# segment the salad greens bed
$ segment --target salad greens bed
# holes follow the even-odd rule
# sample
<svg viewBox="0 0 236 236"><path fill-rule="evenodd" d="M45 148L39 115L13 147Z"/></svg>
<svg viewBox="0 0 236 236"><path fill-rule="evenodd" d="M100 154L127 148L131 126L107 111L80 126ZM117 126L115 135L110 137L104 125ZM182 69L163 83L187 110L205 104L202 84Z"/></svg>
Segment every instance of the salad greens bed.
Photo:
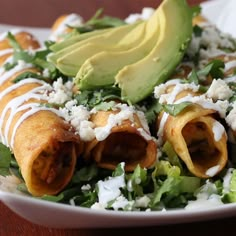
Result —
<svg viewBox="0 0 236 236"><path fill-rule="evenodd" d="M234 154L234 145L229 143L229 153L230 158L228 165L218 176L205 180L191 175L188 171L185 165L179 158L173 149L170 143L166 142L160 150L159 162L149 169L143 169L138 165L133 172L126 173L124 170L124 163L120 163L114 171L106 170L98 167L94 164L88 165L84 163L82 157L78 159L77 167L71 180L67 187L61 193L56 196L51 196L45 195L40 199L56 202L64 203L86 207L111 209L128 211L135 210L139 211L158 210L162 210L176 208L184 208L190 202L200 198L208 200L213 196L219 196L220 200L224 203L236 202L236 172L234 160L231 158ZM4 65L6 70L12 68L17 61L22 60L35 66L43 70L47 69L49 77L53 80L61 76L65 81L73 79L62 75L46 58L50 51L50 47L54 42L45 42L45 49L39 50L35 54L22 50L11 33L9 33L8 37L14 50L14 58L13 63ZM116 99L121 100L119 88L113 87L109 87L101 90L91 91L84 91L74 97L80 104L85 106L89 109L96 107L97 110L108 110L114 105L113 102L106 102ZM174 116L178 115L187 106L192 103L187 102L174 105L164 105L159 103L157 99L150 97L135 106L140 108L145 106L145 114L150 126L151 130L157 114L163 110ZM5 176L13 174L22 179L22 183L17 188L24 193L29 194L22 178L19 167L13 155L9 149L0 143L0 175ZM101 17L101 9L91 19L82 26L73 30L67 37L73 36L78 33L83 33L97 29L101 29L126 24L122 20L110 17ZM224 62L220 60L213 60L200 70L193 70L183 82L199 84L201 77L210 75L213 77L222 78L223 74ZM39 78L39 74L24 73L16 78L15 83L21 80L29 77L36 76ZM194 35L200 37L202 30L199 26L194 26ZM190 59L197 63L198 59L198 52ZM207 91L208 87L201 85L201 91ZM236 89L236 84L232 83L231 88L234 92ZM96 203L102 201L106 200L102 206ZM230 180L227 185L227 177L230 173ZM47 80L42 75L40 79ZM231 102L236 99L233 95ZM187 56L183 60L190 60Z"/></svg>
<svg viewBox="0 0 236 236"><path fill-rule="evenodd" d="M213 194L219 195L223 203L236 202L236 169L232 169L231 181L229 187L229 191L224 192L224 177L228 170L226 169L218 176L209 180L205 180L192 176L187 170L174 151L168 141L163 148L163 154L158 163L153 168L147 169L142 168L138 165L132 173L125 173L124 168L124 163L120 163L114 171L107 170L99 168L94 164L88 165L81 167L76 170L70 183L65 190L56 196L44 195L40 199L85 207L90 207L94 206L98 199L105 196L99 195L99 185L103 184L107 188L105 199L109 194L113 199L106 204L106 209L124 210L131 211L159 210L185 207L189 201L196 200L196 196L201 192L209 196ZM22 183L18 185L18 189L24 193L29 194L21 176L19 168L10 150L0 143L0 175L4 176L13 174L22 179ZM122 204L113 205L116 200L121 200ZM82 166L82 163L78 163L78 166Z"/></svg>

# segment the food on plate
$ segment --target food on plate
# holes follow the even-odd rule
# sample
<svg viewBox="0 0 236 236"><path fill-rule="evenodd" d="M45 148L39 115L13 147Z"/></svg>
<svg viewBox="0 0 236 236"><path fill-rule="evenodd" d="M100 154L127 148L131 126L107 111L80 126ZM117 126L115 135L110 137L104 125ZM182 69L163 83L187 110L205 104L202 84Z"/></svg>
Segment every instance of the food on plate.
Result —
<svg viewBox="0 0 236 236"><path fill-rule="evenodd" d="M118 104L113 106L113 111L98 111L91 115L90 121L94 124L95 132L95 136L92 141L85 143L84 158L93 158L96 162L98 166L105 168L114 170L119 163L125 161L125 171L133 171L139 163L140 167L146 168L150 167L155 163L157 156L157 146L155 141L151 136L148 125L145 118L141 112L135 111L136 110L124 104Z"/></svg>
<svg viewBox="0 0 236 236"><path fill-rule="evenodd" d="M144 31L144 23L139 23L141 24L124 25L112 29L106 32L94 34L90 37L84 38L82 34L82 39L78 39L75 43L63 49L58 51L50 56L49 55L49 59L65 74L69 76L75 76L85 60L96 54L105 50L109 50L113 49L114 44L115 46L115 50L127 50L140 40L142 36L142 32ZM122 39L125 37L127 40Z"/></svg>
<svg viewBox="0 0 236 236"><path fill-rule="evenodd" d="M47 98L44 94L45 92L50 93L50 87L48 83L38 79L34 76L43 72L31 64L22 61L14 62L12 57L8 57L7 62L16 64L13 68L1 71L0 88L0 96L1 100L0 109L0 114L1 142L11 149L20 168L23 177L29 192L35 196L40 196L44 194L56 194L60 191L67 185L71 178L75 167L77 156L77 151L80 144L79 137L75 135L70 125L66 124L60 116L55 108L46 107ZM26 33L16 34L15 39L19 46L31 50L37 46L37 42L32 40L32 36ZM13 42L5 36L2 43L4 50L8 48L13 50L10 45ZM29 78L18 81L15 80L21 75L27 73L31 75Z"/></svg>
<svg viewBox="0 0 236 236"><path fill-rule="evenodd" d="M62 15L56 19L51 29L52 32L50 36L49 35L50 40L57 41L63 40L64 37L66 37L66 35L72 32L74 27L78 27L83 24L83 20L81 16L77 14L73 13L69 14Z"/></svg>
<svg viewBox="0 0 236 236"><path fill-rule="evenodd" d="M227 151L227 139L226 132L222 124L217 120L216 115L217 110L216 105L207 99L207 96L195 92L199 90L199 87L193 84L183 84L181 80L175 79L177 80L171 80L166 83L156 87L155 89L156 97L159 98L161 103L165 104L178 104L183 102L190 103L180 114L173 116L165 112L160 113L157 120L157 132L160 142L164 142L168 140L174 149L176 153L184 162L191 173L201 178L207 178L220 172L224 168L227 163L228 156Z"/></svg>
<svg viewBox="0 0 236 236"><path fill-rule="evenodd" d="M124 20L108 16L101 16L101 9L86 23L80 16L76 17L78 24L69 23L70 14L58 18L52 28L52 34L41 48L35 40L23 46L17 35L11 32L4 34L4 44L0 44L0 98L0 131L1 137L0 154L0 173L3 177L14 173L22 182L17 184L18 191L42 199L95 209L104 209L128 211L161 211L179 208L192 209L201 206L216 206L236 201L235 186L236 176L235 161L236 125L236 93L235 64L236 40L229 35L223 34L211 23L201 16L198 8L191 8L185 0L163 0L157 9L148 10L148 15L131 16Z"/></svg>

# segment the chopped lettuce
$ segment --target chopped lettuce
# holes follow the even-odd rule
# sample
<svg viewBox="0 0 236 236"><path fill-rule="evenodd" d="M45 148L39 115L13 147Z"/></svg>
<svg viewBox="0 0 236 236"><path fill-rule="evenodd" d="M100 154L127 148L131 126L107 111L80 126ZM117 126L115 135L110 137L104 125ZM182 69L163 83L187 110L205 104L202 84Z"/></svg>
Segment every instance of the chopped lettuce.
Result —
<svg viewBox="0 0 236 236"><path fill-rule="evenodd" d="M224 197L224 201L227 202L236 202L236 169L234 170L233 170L230 182L229 188L229 192L226 193Z"/></svg>

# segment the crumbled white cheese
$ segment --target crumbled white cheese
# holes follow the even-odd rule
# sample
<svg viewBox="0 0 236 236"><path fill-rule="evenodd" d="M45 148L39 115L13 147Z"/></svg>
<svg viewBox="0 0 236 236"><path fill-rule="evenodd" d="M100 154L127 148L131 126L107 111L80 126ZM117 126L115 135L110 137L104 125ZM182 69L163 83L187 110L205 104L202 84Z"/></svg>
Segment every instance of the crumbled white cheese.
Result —
<svg viewBox="0 0 236 236"><path fill-rule="evenodd" d="M17 190L17 186L21 183L20 179L13 175L8 175L10 176L0 176L0 190L3 191L15 193L22 195L26 195L21 191Z"/></svg>
<svg viewBox="0 0 236 236"><path fill-rule="evenodd" d="M42 73L43 77L45 78L49 78L50 76L50 72L48 68L45 68Z"/></svg>
<svg viewBox="0 0 236 236"><path fill-rule="evenodd" d="M233 91L230 89L228 85L224 80L220 79L214 79L211 84L207 92L206 91L206 96L213 99L214 100L219 100L217 99L223 100L227 100L233 95Z"/></svg>
<svg viewBox="0 0 236 236"><path fill-rule="evenodd" d="M214 183L211 183L208 179L205 184L201 187L200 191L197 193L196 198L198 199L191 201L190 200L185 208L187 210L197 209L196 210L200 209L204 209L211 208L215 207L219 205L223 205L224 204L221 200L221 196L217 194L217 189Z"/></svg>
<svg viewBox="0 0 236 236"><path fill-rule="evenodd" d="M205 27L202 33L201 39L201 43L206 46L218 48L216 47L226 48L224 47L233 49L234 47L233 43L229 37L229 35L227 35L221 32L214 26L207 26L209 27Z"/></svg>
<svg viewBox="0 0 236 236"><path fill-rule="evenodd" d="M98 203L102 205L104 209L105 208L106 208L109 202L116 199L120 196L122 195L121 191L120 189L125 187L126 186L124 173L123 175L113 177L109 177L107 180L101 181L103 180L98 181L97 185L98 187ZM124 165L123 163L123 167L124 169Z"/></svg>
<svg viewBox="0 0 236 236"><path fill-rule="evenodd" d="M136 198L135 201L134 206L138 208L147 208L149 203L150 203L151 200L150 199L147 195L144 195L144 196Z"/></svg>
<svg viewBox="0 0 236 236"><path fill-rule="evenodd" d="M79 128L79 130L77 126L77 130L78 129L81 140L86 141L84 142L88 141L92 141L95 137L94 128L95 124L90 121L86 120L82 120L80 123Z"/></svg>
<svg viewBox="0 0 236 236"><path fill-rule="evenodd" d="M204 25L202 29L203 29L201 36L201 37L193 35L192 39L189 46L187 50L187 55L191 58L193 58L199 51L199 68L203 68L206 64L208 64L210 58L213 58L220 55L224 55L228 54L222 49L227 48L234 49L234 46L233 41L230 36L221 32L214 26L207 24L209 25Z"/></svg>
<svg viewBox="0 0 236 236"><path fill-rule="evenodd" d="M148 7L144 7L142 10L141 14L137 13L133 14L130 14L125 20L126 23L131 24L132 24L138 21L139 20L148 20L153 14L155 10L155 9Z"/></svg>
<svg viewBox="0 0 236 236"><path fill-rule="evenodd" d="M58 78L57 80L53 82L52 89L53 90L46 94L45 95L45 96L49 103L63 104L67 101L71 100L72 99L72 95L73 83L72 81L67 81L64 85L62 78Z"/></svg>
<svg viewBox="0 0 236 236"><path fill-rule="evenodd" d="M83 191L87 191L91 190L91 185L90 184L86 184L82 186L81 189Z"/></svg>
<svg viewBox="0 0 236 236"><path fill-rule="evenodd" d="M184 208L187 210L197 210L213 208L224 204L222 201L220 196L216 194L212 194L208 199L200 198L195 201L189 201L188 205Z"/></svg>
<svg viewBox="0 0 236 236"><path fill-rule="evenodd" d="M96 139L99 141L101 141L105 139L109 136L110 133L112 128L118 125L121 125L124 120L130 120L132 123L134 120L134 116L133 116L135 111L134 108L125 104L118 104L113 108L115 109L119 108L120 110L119 112L114 114L112 112L109 116L106 125L102 127L96 127L94 130Z"/></svg>
<svg viewBox="0 0 236 236"><path fill-rule="evenodd" d="M100 203L96 202L89 208L96 210L105 210L104 206Z"/></svg>
<svg viewBox="0 0 236 236"><path fill-rule="evenodd" d="M130 201L123 196L118 196L115 200L113 204L112 205L113 209L116 210L124 209L127 210L131 210L134 203L134 201Z"/></svg>
<svg viewBox="0 0 236 236"><path fill-rule="evenodd" d="M65 120L73 126L80 137L82 141L89 141L93 140L95 136L94 131L94 125L90 120L89 122L90 114L90 113L86 107L81 105L77 106L77 102L76 100L72 100L66 103L64 108L60 108L60 112L61 112Z"/></svg>

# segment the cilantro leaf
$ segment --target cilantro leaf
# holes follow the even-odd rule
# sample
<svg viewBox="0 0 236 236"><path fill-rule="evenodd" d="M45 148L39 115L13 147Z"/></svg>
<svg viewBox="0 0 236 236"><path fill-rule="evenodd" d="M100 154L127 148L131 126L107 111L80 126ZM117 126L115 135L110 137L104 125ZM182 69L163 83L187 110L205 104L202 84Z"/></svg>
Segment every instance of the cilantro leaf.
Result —
<svg viewBox="0 0 236 236"><path fill-rule="evenodd" d="M20 45L16 40L14 36L11 32L8 32L7 37L7 38L9 41L9 43L14 50L17 51L17 50L21 51L22 49Z"/></svg>
<svg viewBox="0 0 236 236"><path fill-rule="evenodd" d="M202 27L201 27L197 25L196 24L193 28L193 32L196 37L201 37L203 31Z"/></svg>
<svg viewBox="0 0 236 236"><path fill-rule="evenodd" d="M26 72L21 73L17 76L15 78L13 82L16 83L22 80L27 78L31 78L44 79L43 76L40 75L40 74L28 71L24 71Z"/></svg>
<svg viewBox="0 0 236 236"><path fill-rule="evenodd" d="M11 164L11 155L12 155L10 150L4 145L0 143L0 175L5 176L10 175L9 169Z"/></svg>
<svg viewBox="0 0 236 236"><path fill-rule="evenodd" d="M226 67L225 66L224 62L221 60L212 60L211 62L206 65L203 69L198 71L197 73L198 77L203 76L211 75L214 78L223 78L224 74L224 70L222 70Z"/></svg>
<svg viewBox="0 0 236 236"><path fill-rule="evenodd" d="M102 110L105 109L103 110L109 109L109 107L113 106L114 102L111 101L119 101L121 100L120 95L120 89L116 87L109 87L107 88L106 88L98 90L88 90L80 91L80 93L75 96L76 101L77 99L78 104L83 105L91 109L95 107Z"/></svg>
<svg viewBox="0 0 236 236"><path fill-rule="evenodd" d="M109 111L110 110L115 106L116 102L112 101L108 102L104 102L100 103L94 107L98 112L100 110L105 111Z"/></svg>
<svg viewBox="0 0 236 236"><path fill-rule="evenodd" d="M202 10L202 9L200 5L196 5L191 7L192 15L194 17L198 16L201 12Z"/></svg>
<svg viewBox="0 0 236 236"><path fill-rule="evenodd" d="M81 26L77 27L72 27L75 29L79 32L82 33L84 33L100 29L110 28L113 27L117 27L126 24L124 21L119 18L109 16L105 16L101 17L103 10L104 9L98 9L98 10L92 18L91 18Z"/></svg>
<svg viewBox="0 0 236 236"><path fill-rule="evenodd" d="M38 68L42 70L48 70L50 79L54 79L59 77L62 76L62 75L52 63L47 60L47 57L51 51L49 48L50 47L50 43L45 43L46 47L47 48L31 52L27 50L23 50L18 43L15 38L11 33L8 33L8 38L10 43L14 50L13 57L13 62L9 63L6 64L4 68L8 70L12 68L16 65L17 65L18 61L24 61L25 63L29 63Z"/></svg>
<svg viewBox="0 0 236 236"><path fill-rule="evenodd" d="M151 104L145 112L145 114L147 121L149 124L155 121L157 114L161 112L162 110L162 105L160 104L158 99L153 99L153 102L152 100Z"/></svg>
<svg viewBox="0 0 236 236"><path fill-rule="evenodd" d="M163 104L163 110L173 116L177 116L180 113L187 107L193 103L190 102L181 102L183 103L175 104Z"/></svg>

